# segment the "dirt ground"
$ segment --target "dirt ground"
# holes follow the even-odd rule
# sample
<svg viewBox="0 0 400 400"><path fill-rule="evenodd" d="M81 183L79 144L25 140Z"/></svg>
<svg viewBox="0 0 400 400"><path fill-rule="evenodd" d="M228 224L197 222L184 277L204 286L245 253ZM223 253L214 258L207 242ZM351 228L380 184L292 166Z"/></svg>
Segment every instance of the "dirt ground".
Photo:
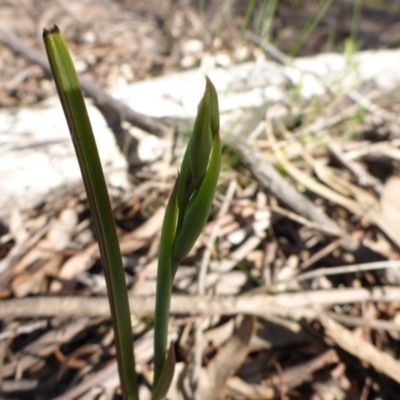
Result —
<svg viewBox="0 0 400 400"><path fill-rule="evenodd" d="M177 355L177 381L170 399L197 398L211 389L218 399L400 399L400 343L399 241L389 235L400 223L398 195L400 188L398 93L392 93L390 99L375 99L380 111L362 110L325 129L336 144L329 147L329 139L314 141L298 139L301 151L286 147L287 163L279 157L265 137L256 142L264 158L279 166L283 176L337 224L337 232L295 213L262 186L243 159L232 161L229 149L223 155L231 170L224 170L210 221L175 282L170 331ZM0 108L30 106L55 94L53 82L42 68L3 42L5 30L10 32L32 48L42 49L42 28L57 22L66 37L80 74L108 89L199 66L209 56L221 67L273 57L262 48L262 39L290 57L332 52L400 47L400 4L395 1L336 2L286 1L105 0L99 1L2 0L0 7ZM79 186L71 196L20 214L13 226L2 226L0 241L0 374L2 399L120 399L111 325L107 312L105 285L83 188ZM137 189L134 193L111 193L124 259L128 286L137 303L132 306L136 356L143 400L148 398L152 369L152 318L150 297L154 294L154 268L162 208L173 182L165 186L144 167L132 177ZM217 294L211 303L197 292L197 272L215 225L219 225L212 248L206 295ZM285 141L311 124L304 109L297 122L275 134L277 140ZM329 107L324 106L312 115L322 114L328 119L348 106L347 100L330 99ZM337 196L322 196L314 182L322 183L351 200L340 202ZM308 188L304 182L287 172L294 166L314 181ZM213 310L210 315L202 313L204 303ZM232 303L222 304L218 296L226 296ZM373 203L377 208L376 213L366 210ZM322 164L318 171L313 159Z"/></svg>
<svg viewBox="0 0 400 400"><path fill-rule="evenodd" d="M377 6L363 7L359 10L351 1L336 1L326 10L322 6L309 1L271 1L270 7L261 1L186 0L112 1L96 1L88 0L77 2L3 0L1 4L0 22L2 29L9 30L32 46L42 48L42 29L56 21L61 28L76 59L78 72L93 79L106 88L114 88L135 81L197 66L207 54L218 54L221 65L255 60L260 55L260 49L244 37L247 30L261 38L268 39L284 53L290 55L309 55L331 51L344 52L346 38L355 38L357 49L397 48L400 42L398 30L400 7L394 2L376 2ZM32 104L54 94L54 87L44 74L41 68L18 56L7 47L2 46L0 70L0 107ZM246 10L251 10L250 15L246 18ZM280 5L273 9L275 3Z"/></svg>

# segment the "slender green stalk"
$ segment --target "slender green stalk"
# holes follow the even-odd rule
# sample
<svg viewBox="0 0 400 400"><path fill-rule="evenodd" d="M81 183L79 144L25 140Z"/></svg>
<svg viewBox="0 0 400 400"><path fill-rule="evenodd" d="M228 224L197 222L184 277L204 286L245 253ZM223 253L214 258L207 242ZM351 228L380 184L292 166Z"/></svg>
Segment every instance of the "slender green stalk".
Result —
<svg viewBox="0 0 400 400"><path fill-rule="evenodd" d="M157 275L156 301L156 305L154 327L154 373L152 397L153 400L162 399L165 394L162 388L168 390L170 382L165 382L165 375L167 362L166 355L166 349L168 338L168 327L173 276L172 275L172 252L176 229L176 222L178 209L177 206L177 181L176 181L167 205L161 233Z"/></svg>
<svg viewBox="0 0 400 400"><path fill-rule="evenodd" d="M307 21L303 29L297 39L295 43L290 51L290 56L293 57L297 54L310 35L325 15L329 9L333 1L334 0L321 0L319 4L321 7L316 14L311 16Z"/></svg>
<svg viewBox="0 0 400 400"><path fill-rule="evenodd" d="M272 30L277 8L279 4L279 0L271 0L268 2L264 2L261 7L260 13L257 19L257 23L259 31L259 36L263 42L269 42L271 39Z"/></svg>
<svg viewBox="0 0 400 400"><path fill-rule="evenodd" d="M248 5L246 9L245 15L241 24L240 28L239 37L243 37L243 35L249 24L251 17L252 14L256 4L256 0L250 0Z"/></svg>
<svg viewBox="0 0 400 400"><path fill-rule="evenodd" d="M205 225L210 212L217 185L221 163L221 143L219 135L219 113L217 93L211 81L207 77L205 93L198 108L198 112L191 137L182 162L180 174L175 183L167 205L161 234L158 267L155 320L154 363L155 367L152 400L161 400L166 394L173 376L175 360L173 346L167 351L168 326L172 283L179 264L189 252Z"/></svg>
<svg viewBox="0 0 400 400"><path fill-rule="evenodd" d="M355 0L353 6L353 11L351 27L351 32L350 37L355 44L357 41L357 37L360 27L361 17L362 5L362 1L360 0Z"/></svg>
<svg viewBox="0 0 400 400"><path fill-rule="evenodd" d="M126 400L138 400L138 391L133 349L133 340L128 297L121 255L110 202L105 180L92 129L77 76L65 41L57 25L53 25L43 31L43 38L50 65L70 132L77 156L88 198L98 242L106 280L117 353L118 366L123 395Z"/></svg>

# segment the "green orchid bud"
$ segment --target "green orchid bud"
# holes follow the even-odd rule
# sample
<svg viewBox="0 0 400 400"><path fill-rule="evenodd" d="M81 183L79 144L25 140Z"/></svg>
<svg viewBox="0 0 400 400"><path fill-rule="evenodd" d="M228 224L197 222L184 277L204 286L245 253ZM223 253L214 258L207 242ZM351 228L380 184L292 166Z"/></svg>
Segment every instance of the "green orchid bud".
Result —
<svg viewBox="0 0 400 400"><path fill-rule="evenodd" d="M206 224L210 211L214 197L218 180L221 164L221 143L218 132L214 137L210 161L204 177L199 186L195 191L186 208L182 220L182 225L179 231L176 235L172 252L173 260L172 264L174 269L172 276L174 276L176 271L177 266L189 252Z"/></svg>
<svg viewBox="0 0 400 400"><path fill-rule="evenodd" d="M173 375L173 365L175 361L173 351L173 346L170 346L170 354L166 355L170 301L172 286L172 282L179 264L190 251L205 225L210 212L218 180L221 163L221 143L219 135L219 114L217 93L211 81L207 78L205 93L200 103L192 135L182 161L181 170L174 186L167 205L161 235L157 279L157 288L155 320L154 364L155 368L152 400L162 399L167 391Z"/></svg>
<svg viewBox="0 0 400 400"><path fill-rule="evenodd" d="M199 105L196 120L194 126L193 132L188 145L188 151L190 155L190 166L192 174L192 180L196 186L203 178L207 169L211 152L213 138L216 132L212 132L212 123L211 118L212 112L211 108L213 104L213 99L215 97L215 89L210 80L206 77L206 88L205 93Z"/></svg>
<svg viewBox="0 0 400 400"><path fill-rule="evenodd" d="M214 137L218 135L219 127L219 117L218 98L214 87L208 77L206 77L206 87L204 95L198 107L198 112L191 137L181 165L178 188L178 201L179 209L178 232L182 224L184 213L190 199L196 191L205 175L209 163Z"/></svg>
<svg viewBox="0 0 400 400"><path fill-rule="evenodd" d="M210 162L210 157L215 137L219 135L219 114L218 99L216 91L211 81L206 76L206 87L204 95L200 102L192 134L182 162L178 185L178 191L177 195L178 201L179 213L177 225L177 234L180 232L185 215L185 211L190 201L200 186L202 180L203 180Z"/></svg>

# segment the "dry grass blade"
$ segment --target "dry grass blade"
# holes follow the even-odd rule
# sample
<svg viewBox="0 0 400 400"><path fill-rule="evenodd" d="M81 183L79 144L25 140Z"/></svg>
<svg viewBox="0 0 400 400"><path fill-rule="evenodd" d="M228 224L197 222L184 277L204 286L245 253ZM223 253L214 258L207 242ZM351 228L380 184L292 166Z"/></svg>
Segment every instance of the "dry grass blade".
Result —
<svg viewBox="0 0 400 400"><path fill-rule="evenodd" d="M286 158L282 150L276 149L274 153L278 161L287 172L295 181L314 193L326 199L347 209L354 214L359 215L361 211L357 203L351 199L338 193L326 186L320 183L308 174L302 171Z"/></svg>

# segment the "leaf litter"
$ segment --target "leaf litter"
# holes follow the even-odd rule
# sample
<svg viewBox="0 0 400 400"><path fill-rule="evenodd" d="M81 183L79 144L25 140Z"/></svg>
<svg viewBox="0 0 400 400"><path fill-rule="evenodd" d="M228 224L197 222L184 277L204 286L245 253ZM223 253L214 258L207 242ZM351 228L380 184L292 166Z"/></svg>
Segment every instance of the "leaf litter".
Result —
<svg viewBox="0 0 400 400"><path fill-rule="evenodd" d="M223 174L211 217L202 235L178 272L171 307L169 340L173 340L177 356L176 372L169 399L258 399L289 398L338 399L371 397L396 398L400 381L399 354L400 324L399 255L400 239L399 177L400 145L396 102L367 88L346 96L332 92L318 103L322 114L309 118L307 107L300 111L303 120L293 127L261 115L257 134L235 148L243 157ZM103 275L82 188L77 188L75 193L27 212L13 211L10 227L1 237L0 284L2 329L0 335L1 391L4 398L55 399L80 399L119 398L118 378ZM152 327L157 249L163 210L174 177L164 172L176 164L162 159L152 166L144 165L135 178L137 190L132 193L113 191L112 199L126 271L126 281L131 294L137 368L142 377L141 398L150 398L148 388L152 378ZM198 45L190 43L184 65L189 65ZM354 115L361 105L364 112L354 124ZM175 144L171 142L169 151L175 161ZM226 165L234 164L226 152ZM155 67L148 59L147 70ZM281 173L271 172L271 164Z"/></svg>

